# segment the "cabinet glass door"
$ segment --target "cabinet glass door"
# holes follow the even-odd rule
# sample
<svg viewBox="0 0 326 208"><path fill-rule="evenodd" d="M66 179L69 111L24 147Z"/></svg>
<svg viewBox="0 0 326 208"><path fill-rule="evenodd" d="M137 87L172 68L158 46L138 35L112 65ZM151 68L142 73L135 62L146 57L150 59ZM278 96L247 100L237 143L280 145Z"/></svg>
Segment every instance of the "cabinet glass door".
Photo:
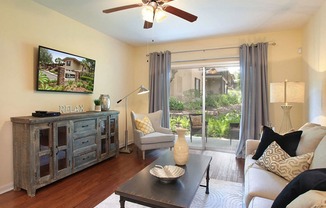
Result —
<svg viewBox="0 0 326 208"><path fill-rule="evenodd" d="M71 173L71 158L69 157L71 149L70 138L70 133L69 122L59 122L54 124L54 167L56 178L60 178L65 176L70 173Z"/></svg>
<svg viewBox="0 0 326 208"><path fill-rule="evenodd" d="M39 183L42 183L47 181L53 176L51 176L53 164L52 161L52 139L51 130L52 130L50 125L42 124L43 125L39 125L34 128L35 140L36 142L35 147L36 155L35 176Z"/></svg>
<svg viewBox="0 0 326 208"><path fill-rule="evenodd" d="M117 152L118 146L118 136L117 138L118 131L117 116L113 115L111 115L110 118L110 123L109 140L110 150L110 154L115 154Z"/></svg>
<svg viewBox="0 0 326 208"><path fill-rule="evenodd" d="M99 119L100 141L100 149L101 159L102 159L108 156L108 122L107 117L103 117Z"/></svg>

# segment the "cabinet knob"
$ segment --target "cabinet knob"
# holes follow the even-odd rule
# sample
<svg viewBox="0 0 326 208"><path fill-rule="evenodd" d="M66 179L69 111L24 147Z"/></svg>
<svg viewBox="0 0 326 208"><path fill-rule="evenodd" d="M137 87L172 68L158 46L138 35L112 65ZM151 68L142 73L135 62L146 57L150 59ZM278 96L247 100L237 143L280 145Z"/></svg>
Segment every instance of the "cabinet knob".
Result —
<svg viewBox="0 0 326 208"><path fill-rule="evenodd" d="M87 141L83 141L82 144L85 144L89 142L89 140L85 140Z"/></svg>

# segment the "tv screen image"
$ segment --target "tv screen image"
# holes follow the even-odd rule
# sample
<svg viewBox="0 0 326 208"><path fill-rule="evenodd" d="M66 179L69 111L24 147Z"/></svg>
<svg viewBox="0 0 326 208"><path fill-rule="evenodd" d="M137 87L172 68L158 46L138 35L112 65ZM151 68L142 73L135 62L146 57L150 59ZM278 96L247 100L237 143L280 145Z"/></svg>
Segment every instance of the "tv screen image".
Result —
<svg viewBox="0 0 326 208"><path fill-rule="evenodd" d="M37 83L37 90L40 91L72 92L81 93L92 93L94 86L95 64L95 60L75 55L57 50L41 46L39 46L38 54Z"/></svg>

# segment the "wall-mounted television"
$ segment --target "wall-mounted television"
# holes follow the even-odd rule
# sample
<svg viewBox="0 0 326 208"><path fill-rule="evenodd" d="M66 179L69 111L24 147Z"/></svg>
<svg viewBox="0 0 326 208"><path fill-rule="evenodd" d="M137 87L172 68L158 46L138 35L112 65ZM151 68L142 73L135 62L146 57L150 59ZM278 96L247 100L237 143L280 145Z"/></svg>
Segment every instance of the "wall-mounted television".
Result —
<svg viewBox="0 0 326 208"><path fill-rule="evenodd" d="M37 75L37 83L36 90L39 91L65 92L84 93L92 93L94 86L95 64L95 60L88 58L83 57L69 53L49 48L43 46L39 46L38 54Z"/></svg>

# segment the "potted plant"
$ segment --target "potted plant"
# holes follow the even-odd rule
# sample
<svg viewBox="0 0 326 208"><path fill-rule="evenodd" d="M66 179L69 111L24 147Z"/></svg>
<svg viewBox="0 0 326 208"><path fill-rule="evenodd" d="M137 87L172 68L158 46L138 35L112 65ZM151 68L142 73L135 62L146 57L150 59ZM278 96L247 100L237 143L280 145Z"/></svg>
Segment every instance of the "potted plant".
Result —
<svg viewBox="0 0 326 208"><path fill-rule="evenodd" d="M101 111L101 103L100 99L95 99L94 101L95 107L95 111Z"/></svg>

